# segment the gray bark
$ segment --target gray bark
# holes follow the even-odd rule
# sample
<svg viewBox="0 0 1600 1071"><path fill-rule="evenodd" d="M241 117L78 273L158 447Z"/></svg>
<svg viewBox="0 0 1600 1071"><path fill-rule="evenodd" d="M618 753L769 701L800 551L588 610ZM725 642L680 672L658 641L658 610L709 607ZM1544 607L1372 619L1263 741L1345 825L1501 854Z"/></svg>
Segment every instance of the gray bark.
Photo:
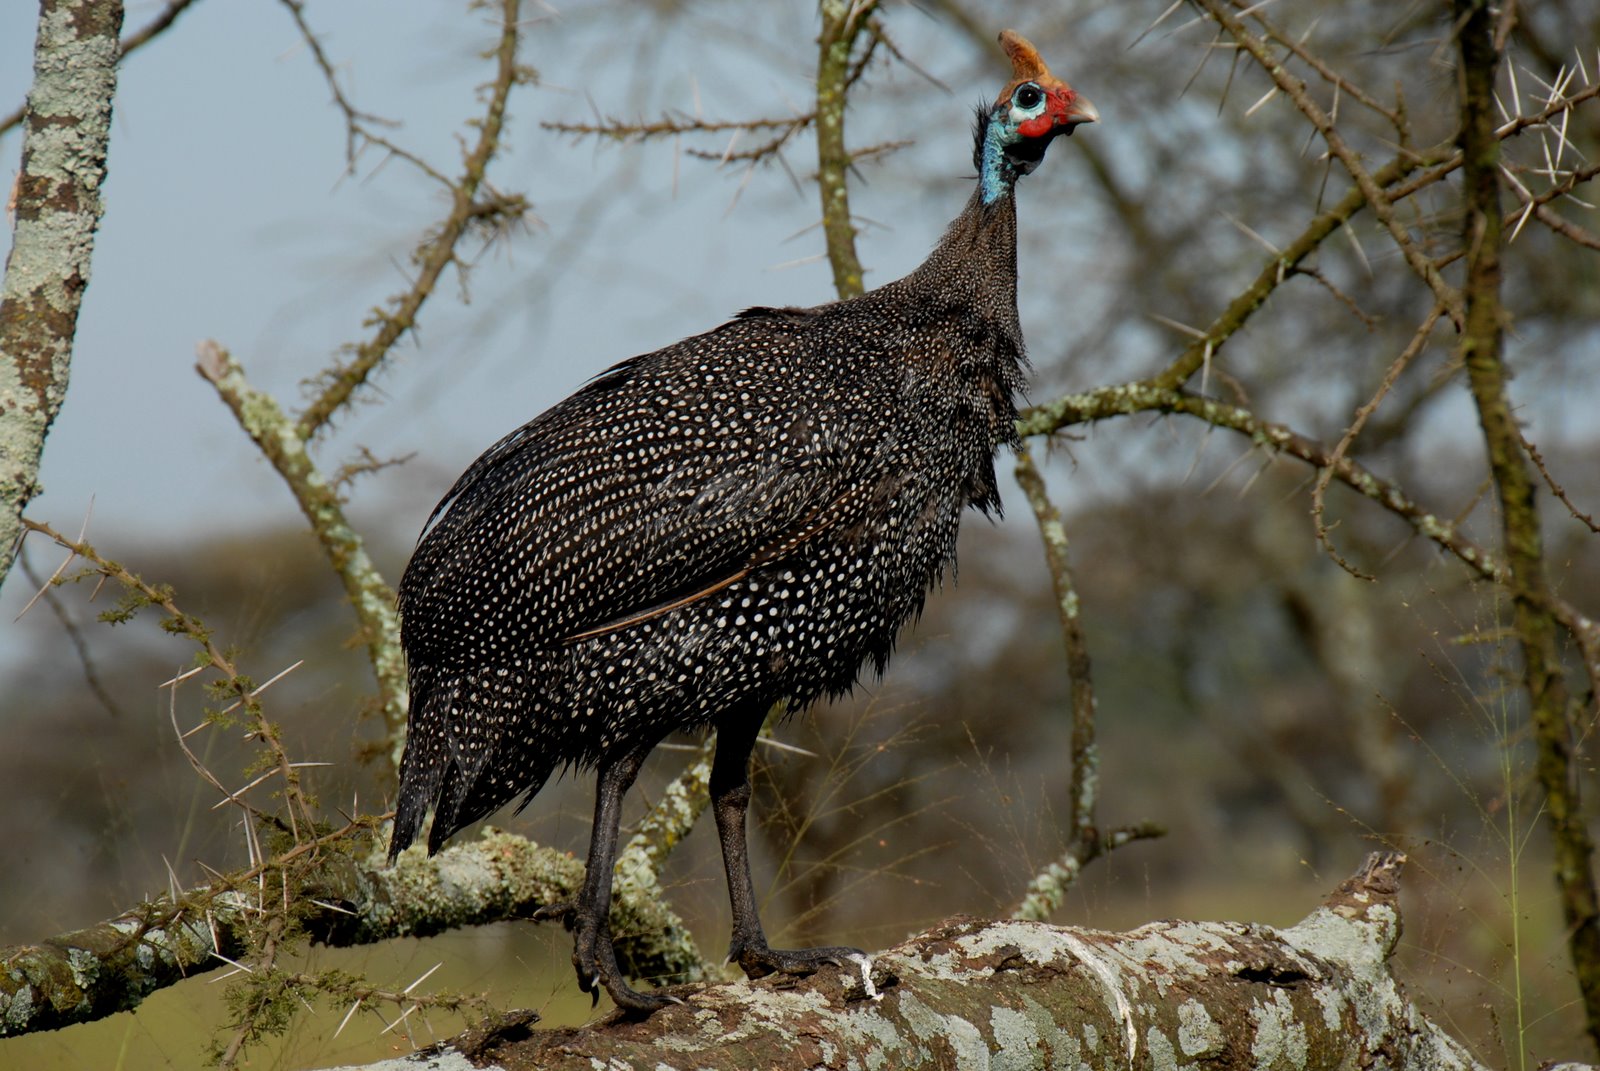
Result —
<svg viewBox="0 0 1600 1071"><path fill-rule="evenodd" d="M1167 1071L1190 1065L1259 1071L1368 1068L1481 1071L1481 1065L1410 1003L1386 965L1400 933L1397 875L1405 857L1390 853L1375 856L1303 921L1289 929L1234 923L1157 922L1121 935L1034 922L954 918L875 957L873 996L856 966L799 980L767 979L670 990L687 1002L640 1021L614 1016L589 1029L528 1030L526 1015L504 1029L471 1031L451 1045L371 1067L398 1069L481 1067L666 1071L679 1068L796 1069L837 1068L1144 1068Z"/></svg>
<svg viewBox="0 0 1600 1071"><path fill-rule="evenodd" d="M42 0L35 52L34 81L30 90L20 172L14 188L15 227L0 294L0 582L10 570L21 535L20 518L28 502L38 493L37 472L45 436L65 395L79 308L89 277L95 231L103 210L102 197L123 11L122 0Z"/></svg>

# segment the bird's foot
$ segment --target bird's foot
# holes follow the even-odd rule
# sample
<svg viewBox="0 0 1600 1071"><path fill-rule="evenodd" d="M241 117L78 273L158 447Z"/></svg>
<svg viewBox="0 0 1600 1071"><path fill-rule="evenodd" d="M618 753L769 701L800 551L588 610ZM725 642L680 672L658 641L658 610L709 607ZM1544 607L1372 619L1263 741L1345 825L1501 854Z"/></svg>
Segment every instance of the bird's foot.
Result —
<svg viewBox="0 0 1600 1071"><path fill-rule="evenodd" d="M660 993L642 994L627 985L617 964L612 938L606 925L599 924L574 906L565 915L568 928L577 931L572 961L577 974L580 989L591 996L592 1006L598 1003L600 990L604 988L618 1008L630 1014L642 1017L669 1005L684 1003L680 998Z"/></svg>
<svg viewBox="0 0 1600 1071"><path fill-rule="evenodd" d="M870 959L861 950L843 946L829 946L793 950L773 949L762 943L737 945L730 949L728 960L739 965L749 979L761 978L774 972L793 975L805 975L813 973L825 966L847 967L857 963L870 963Z"/></svg>

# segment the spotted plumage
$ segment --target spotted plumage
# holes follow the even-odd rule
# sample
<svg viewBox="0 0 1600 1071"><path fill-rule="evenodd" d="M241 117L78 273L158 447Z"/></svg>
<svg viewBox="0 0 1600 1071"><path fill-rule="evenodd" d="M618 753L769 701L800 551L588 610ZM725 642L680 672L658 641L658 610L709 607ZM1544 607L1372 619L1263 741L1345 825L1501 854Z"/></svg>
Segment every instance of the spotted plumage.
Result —
<svg viewBox="0 0 1600 1071"><path fill-rule="evenodd" d="M712 789L735 909L734 957L751 973L812 969L851 950L769 950L755 916L743 846L749 750L767 707L784 698L793 710L849 689L865 665L882 672L900 629L952 563L963 510L998 510L994 451L1015 440L1015 402L1026 361L1016 306L1016 216L1011 184L1037 165L1050 139L1096 117L1089 103L1052 77L1025 40L1002 34L1017 76L993 108L980 110L975 155L981 178L970 202L918 270L859 298L813 308L753 308L719 328L621 363L492 447L466 471L436 509L402 580L399 603L411 683L411 712L391 854L411 843L431 806L430 852L463 826L520 797L524 805L560 767L597 767L601 776L589 878L568 922L578 930L577 967L586 989L601 981L623 1006L647 1011L660 1000L628 989L616 971L604 922L620 800L645 753L670 731L715 726L720 736Z"/></svg>

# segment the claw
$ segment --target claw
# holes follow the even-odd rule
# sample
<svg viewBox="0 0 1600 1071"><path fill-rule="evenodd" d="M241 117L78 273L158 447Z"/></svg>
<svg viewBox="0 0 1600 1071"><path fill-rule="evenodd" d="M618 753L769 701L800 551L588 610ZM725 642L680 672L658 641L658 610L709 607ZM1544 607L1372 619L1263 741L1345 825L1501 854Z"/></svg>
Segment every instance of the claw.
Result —
<svg viewBox="0 0 1600 1071"><path fill-rule="evenodd" d="M569 931L573 925L573 920L576 914L576 904L570 900L544 905L534 910L530 917L534 921L560 920Z"/></svg>

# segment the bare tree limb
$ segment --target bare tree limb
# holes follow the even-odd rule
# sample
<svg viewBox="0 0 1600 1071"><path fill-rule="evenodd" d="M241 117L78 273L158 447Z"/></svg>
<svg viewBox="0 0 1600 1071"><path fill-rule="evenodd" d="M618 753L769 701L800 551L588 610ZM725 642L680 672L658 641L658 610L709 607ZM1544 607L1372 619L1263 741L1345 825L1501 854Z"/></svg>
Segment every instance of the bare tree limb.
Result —
<svg viewBox="0 0 1600 1071"><path fill-rule="evenodd" d="M456 246L472 226L490 222L502 225L522 219L529 207L520 195L503 195L491 190L487 200L479 200L488 166L499 148L507 101L514 86L528 80L530 73L516 63L520 27L520 0L502 0L499 42L494 53L496 70L484 116L478 123L478 139L465 157L461 176L451 185L452 201L450 213L431 236L424 240L415 253L419 273L408 290L391 301L389 308L373 310L373 320L378 327L372 337L354 346L351 359L322 375L319 392L297 417L296 432L302 440L311 440L350 401L354 393L373 375L395 345L415 324L417 316L446 268L457 260ZM285 0L299 19L299 4ZM338 102L349 109L341 94Z"/></svg>
<svg viewBox="0 0 1600 1071"><path fill-rule="evenodd" d="M393 589L388 585L369 556L363 538L348 521L338 495L311 458L306 440L272 396L253 388L231 353L209 340L199 346L197 368L233 412L240 425L289 487L345 590L358 621L378 685L380 705L396 770L407 712L408 687Z"/></svg>
<svg viewBox="0 0 1600 1071"><path fill-rule="evenodd" d="M1103 387L1057 399L1022 411L1018 427L1027 435L1047 434L1067 427L1142 412L1184 413L1216 426L1233 430L1271 449L1321 468L1333 466L1337 480L1404 520L1418 534L1451 553L1482 578L1503 585L1511 577L1503 560L1463 535L1458 524L1425 508L1399 487L1346 457L1335 463L1330 448L1286 426L1261 419L1248 409L1181 390L1159 387L1153 379ZM1572 634L1592 675L1600 672L1600 625L1554 594L1548 595L1548 604L1556 619Z"/></svg>
<svg viewBox="0 0 1600 1071"><path fill-rule="evenodd" d="M1250 31L1221 0L1194 0L1250 54L1317 129L1333 154L1342 163L1376 216L1389 232L1410 267L1431 289L1457 327L1462 323L1460 294L1444 280L1432 263L1420 250L1394 212L1393 203L1376 177L1365 168L1359 156L1345 141L1332 119L1310 96L1303 81L1291 75L1271 53L1266 43Z"/></svg>

